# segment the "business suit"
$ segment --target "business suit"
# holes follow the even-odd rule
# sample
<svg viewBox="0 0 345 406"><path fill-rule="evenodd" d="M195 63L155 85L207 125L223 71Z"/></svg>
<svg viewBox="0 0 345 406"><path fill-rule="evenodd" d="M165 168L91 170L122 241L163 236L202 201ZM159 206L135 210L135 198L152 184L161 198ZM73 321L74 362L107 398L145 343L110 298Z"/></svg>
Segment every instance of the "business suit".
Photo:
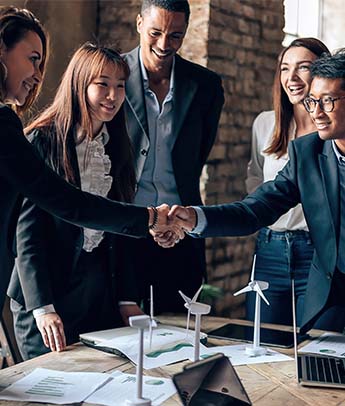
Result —
<svg viewBox="0 0 345 406"><path fill-rule="evenodd" d="M0 237L0 270L1 274L0 291L0 308L2 308L15 254L15 248L14 239L17 220L22 201L22 196L26 196L38 205L52 214L78 225L96 229L101 229L114 233L125 234L144 238L147 234L148 213L146 208L137 207L115 202L86 193L82 193L76 188L68 184L46 165L43 160L39 157L23 134L21 122L13 111L4 105L0 109Z"/></svg>
<svg viewBox="0 0 345 406"><path fill-rule="evenodd" d="M88 254L83 248L84 238L83 229L66 222L45 212L28 199L24 199L17 227L17 240L18 254L9 287L8 294L16 303L11 302L11 306L14 311L16 337L24 360L47 352L32 314L32 310L52 303L57 313L63 321L67 344L77 341L79 334L89 331L118 327L122 324L117 305L121 288L118 282L124 277L130 277L130 259L126 259L127 264L126 275L121 275L119 265L123 260L121 246L123 237L105 233L102 242ZM110 174L114 180L107 197L114 199L116 195L116 155L118 147L116 137L110 137L105 147L105 152L112 163ZM49 137L38 130L32 134L32 143L42 158L50 156ZM69 150L77 187L82 188L75 145L73 141L74 137L70 137Z"/></svg>
<svg viewBox="0 0 345 406"><path fill-rule="evenodd" d="M215 139L222 106L224 102L223 90L219 76L207 69L186 60L176 54L175 58L172 129L171 137L175 137L175 141L172 151L172 165L178 194L183 205L202 204L199 186L200 176ZM175 311L182 310L183 301L178 297L177 289L183 290L188 294L192 294L200 286L203 277L206 277L205 248L203 240L197 241L187 237L169 252L157 246L149 239L145 242L139 241L130 241L129 245L140 253L137 265L138 271L138 280L142 290L139 296L147 297L149 284L159 287L155 294L155 306L158 311ZM140 48L138 47L124 56L131 70L131 74L126 84L126 99L125 108L127 116L128 132L133 144L137 175L137 179L139 183L151 145L142 76L139 57Z"/></svg>
<svg viewBox="0 0 345 406"><path fill-rule="evenodd" d="M339 190L338 167L331 141L322 141L316 133L295 140L289 144L289 162L277 176L274 181L265 183L242 201L224 205L204 207L207 220L207 226L201 236L205 237L218 236L231 236L246 235L254 232L264 226L270 225L289 209L298 203L302 203L303 209L315 250L309 276L304 308L304 312L301 324L302 331L309 329L334 298L332 296L339 287L336 283L332 284L332 280L341 280L343 274L336 270L336 265L338 252L339 216ZM342 298L338 297L340 304L344 304Z"/></svg>

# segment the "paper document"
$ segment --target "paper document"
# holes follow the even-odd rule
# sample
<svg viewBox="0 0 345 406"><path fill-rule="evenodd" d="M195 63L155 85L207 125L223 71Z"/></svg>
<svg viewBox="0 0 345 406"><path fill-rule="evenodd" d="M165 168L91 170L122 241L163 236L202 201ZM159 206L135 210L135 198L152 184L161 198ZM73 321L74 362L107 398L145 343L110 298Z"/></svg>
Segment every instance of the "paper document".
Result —
<svg viewBox="0 0 345 406"><path fill-rule="evenodd" d="M233 366L242 365L246 365L250 364L263 363L283 361L288 361L293 359L286 355L270 349L267 349L266 355L254 356L247 355L245 350L248 345L242 344L240 345L221 346L208 348L201 352L201 358L207 358L208 355L212 355L215 353L222 353L229 358Z"/></svg>
<svg viewBox="0 0 345 406"><path fill-rule="evenodd" d="M67 372L57 371L41 368L37 368L28 375L11 385L7 388L0 392L0 399L7 400L50 403L59 404L65 404L81 402L110 378L110 376L101 373L83 372Z"/></svg>
<svg viewBox="0 0 345 406"><path fill-rule="evenodd" d="M341 357L345 358L345 335L338 333L325 333L303 347L298 351L301 353L312 353L330 356Z"/></svg>
<svg viewBox="0 0 345 406"><path fill-rule="evenodd" d="M114 379L98 390L85 400L88 403L94 403L111 406L119 406L124 405L126 400L131 400L135 397L136 391L136 376L132 374L128 374L117 371L110 375ZM143 376L143 397L151 399L153 406L158 406L177 392L171 379L158 377L147 376Z"/></svg>
<svg viewBox="0 0 345 406"><path fill-rule="evenodd" d="M152 337L152 344L150 348L149 332L145 330L144 337L144 356L143 365L144 369L156 368L183 360L189 359L193 361L194 353L194 347L193 343L194 337L194 332L191 332L187 338L185 330L180 331L162 327L153 330ZM137 363L138 355L138 334L117 337L110 340L104 341L98 344L99 346L117 349L127 356L132 362ZM200 343L200 350L204 350L207 348Z"/></svg>

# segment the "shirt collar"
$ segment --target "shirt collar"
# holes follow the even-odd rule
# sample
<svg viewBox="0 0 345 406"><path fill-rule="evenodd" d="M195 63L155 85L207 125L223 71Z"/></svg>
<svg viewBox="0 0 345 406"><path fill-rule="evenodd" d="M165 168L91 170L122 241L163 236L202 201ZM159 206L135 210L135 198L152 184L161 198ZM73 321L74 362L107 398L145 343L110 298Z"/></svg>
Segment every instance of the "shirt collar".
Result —
<svg viewBox="0 0 345 406"><path fill-rule="evenodd" d="M332 140L332 144L333 150L335 154L339 164L344 165L345 165L345 156L341 153L336 145L335 140Z"/></svg>
<svg viewBox="0 0 345 406"><path fill-rule="evenodd" d="M139 59L140 65L143 81L144 90L150 89L149 88L149 82L147 72L142 59L142 54L141 49L140 47L139 54ZM175 73L175 57L174 55L173 60L172 67L170 77L169 91L168 94L172 94L174 89Z"/></svg>
<svg viewBox="0 0 345 406"><path fill-rule="evenodd" d="M103 125L98 133L94 138L93 140L96 140L101 139L102 144L105 145L107 144L110 138L107 128L106 124L104 122ZM82 130L80 126L79 125L76 132L77 138L78 140L82 134Z"/></svg>

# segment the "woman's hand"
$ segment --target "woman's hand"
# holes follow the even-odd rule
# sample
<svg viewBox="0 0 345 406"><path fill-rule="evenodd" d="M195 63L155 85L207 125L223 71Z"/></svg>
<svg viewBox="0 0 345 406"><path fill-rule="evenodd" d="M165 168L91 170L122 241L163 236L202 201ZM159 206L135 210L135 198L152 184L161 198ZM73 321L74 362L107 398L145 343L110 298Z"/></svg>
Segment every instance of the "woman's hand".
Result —
<svg viewBox="0 0 345 406"><path fill-rule="evenodd" d="M65 350L66 346L66 340L64 330L63 323L61 319L57 313L47 313L36 317L36 323L38 328L40 332L45 346L53 351L57 351L59 352Z"/></svg>

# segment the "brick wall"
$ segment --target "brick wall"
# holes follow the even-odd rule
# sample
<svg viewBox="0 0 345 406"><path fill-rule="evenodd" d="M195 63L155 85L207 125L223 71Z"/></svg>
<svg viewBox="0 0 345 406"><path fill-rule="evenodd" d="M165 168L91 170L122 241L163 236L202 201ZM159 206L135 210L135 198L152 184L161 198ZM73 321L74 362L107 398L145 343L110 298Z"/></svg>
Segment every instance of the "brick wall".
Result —
<svg viewBox="0 0 345 406"><path fill-rule="evenodd" d="M225 104L220 123L220 127L216 143L212 150L208 164L205 169L201 187L206 204L222 203L241 199L245 194L244 180L250 152L251 126L254 118L261 111L271 107L271 89L277 56L281 49L283 20L283 2L279 0L190 0L191 10L191 19L183 46L180 52L182 56L218 72L222 76L225 93ZM232 292L247 283L254 245L254 237L247 238L216 238L207 240L207 257L209 282L224 289L225 296L213 304L214 312L219 315L238 317L244 317L243 296L233 298ZM139 38L135 28L135 18L140 8L141 0L123 0L120 8L117 1L100 1L100 39L119 44L123 51L128 51L138 44Z"/></svg>

